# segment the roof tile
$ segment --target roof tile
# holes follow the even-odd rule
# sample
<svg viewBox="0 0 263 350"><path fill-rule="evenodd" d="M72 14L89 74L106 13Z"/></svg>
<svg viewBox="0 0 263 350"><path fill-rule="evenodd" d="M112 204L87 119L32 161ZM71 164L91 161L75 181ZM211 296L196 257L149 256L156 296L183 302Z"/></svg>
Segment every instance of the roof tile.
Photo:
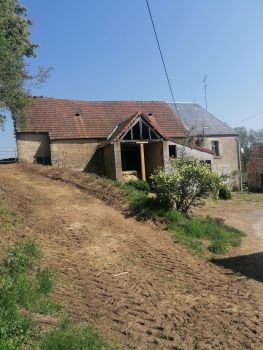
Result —
<svg viewBox="0 0 263 350"><path fill-rule="evenodd" d="M73 100L39 97L35 97L29 109L29 116L27 126L24 132L48 132L51 139L92 138L105 139L113 132L117 125L124 122L129 118L139 112L148 116L150 113L154 118L154 122L165 135L167 137L185 137L185 130L180 120L175 113L166 102L152 101L89 101ZM18 132L22 130L16 126Z"/></svg>

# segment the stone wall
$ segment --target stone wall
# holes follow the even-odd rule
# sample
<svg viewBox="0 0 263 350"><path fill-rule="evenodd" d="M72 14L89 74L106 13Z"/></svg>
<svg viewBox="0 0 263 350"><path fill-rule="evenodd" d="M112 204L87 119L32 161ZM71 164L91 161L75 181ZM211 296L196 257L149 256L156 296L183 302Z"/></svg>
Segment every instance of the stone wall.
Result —
<svg viewBox="0 0 263 350"><path fill-rule="evenodd" d="M147 180L154 171L156 169L164 165L163 160L163 143L161 142L153 142L155 143L144 144L145 163L146 169L146 174Z"/></svg>
<svg viewBox="0 0 263 350"><path fill-rule="evenodd" d="M53 140L51 143L51 161L53 165L63 168L70 168L76 170L101 173L101 159L102 155L101 152L96 152L98 144L98 140L92 140L80 139L78 140Z"/></svg>
<svg viewBox="0 0 263 350"><path fill-rule="evenodd" d="M103 148L104 156L104 175L111 179L115 180L116 178L115 164L114 149L114 145L112 144L110 144Z"/></svg>
<svg viewBox="0 0 263 350"><path fill-rule="evenodd" d="M260 143L253 146L251 150L250 157L249 161L247 165L248 177L248 185L249 191L258 192L263 192L263 144Z"/></svg>
<svg viewBox="0 0 263 350"><path fill-rule="evenodd" d="M261 173L255 172L248 173L248 187L249 191L254 192L263 192L263 169Z"/></svg>
<svg viewBox="0 0 263 350"><path fill-rule="evenodd" d="M16 133L16 137L18 160L22 162L31 163L49 163L51 155L50 146L50 141L49 137L47 133Z"/></svg>

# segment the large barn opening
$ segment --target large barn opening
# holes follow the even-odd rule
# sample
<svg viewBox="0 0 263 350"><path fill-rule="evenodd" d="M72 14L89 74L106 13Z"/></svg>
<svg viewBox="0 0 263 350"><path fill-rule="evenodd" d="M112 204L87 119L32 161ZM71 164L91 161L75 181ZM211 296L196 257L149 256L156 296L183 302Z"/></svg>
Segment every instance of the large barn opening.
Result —
<svg viewBox="0 0 263 350"><path fill-rule="evenodd" d="M136 172L136 176L140 179L144 178L143 177L142 165L141 152L141 143L128 143L124 142L126 143L121 143L121 148L122 170L123 172L128 171ZM163 166L163 141L158 142L153 142L143 143L144 161L145 167L145 171L146 179L149 180L149 178L156 168Z"/></svg>
<svg viewBox="0 0 263 350"><path fill-rule="evenodd" d="M121 139L121 149L122 169L123 175L133 175L140 179L147 180L156 168L163 165L163 140L161 135L142 114L136 118L136 119L125 132ZM132 172L132 174L124 174L124 172Z"/></svg>
<svg viewBox="0 0 263 350"><path fill-rule="evenodd" d="M141 178L141 168L140 149L139 144L133 143L125 143L121 145L121 151L122 167L122 171L136 171L139 178Z"/></svg>

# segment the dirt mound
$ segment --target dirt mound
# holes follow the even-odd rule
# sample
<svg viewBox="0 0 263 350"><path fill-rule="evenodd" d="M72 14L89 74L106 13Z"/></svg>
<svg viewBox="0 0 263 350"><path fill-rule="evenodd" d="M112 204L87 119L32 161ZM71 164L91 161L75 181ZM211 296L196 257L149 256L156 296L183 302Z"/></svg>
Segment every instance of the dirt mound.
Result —
<svg viewBox="0 0 263 350"><path fill-rule="evenodd" d="M59 272L61 279L55 293L55 300L63 303L67 312L76 320L92 322L108 337L125 348L146 350L173 349L191 350L198 349L263 349L262 333L262 324L251 281L243 276L215 266L189 254L185 249L174 243L166 232L123 216L120 211L90 196L96 194L95 185L99 187L99 179L84 181L88 191L83 191L83 174L73 176L71 172L49 168L28 167L15 165L0 167L0 180L5 189L4 197L9 206L20 212L26 219L28 229L24 233L37 239L46 255L46 263ZM71 183L71 175L78 180L77 187L52 180L52 176ZM117 188L113 195L115 204L120 195ZM112 190L105 185L105 193ZM110 198L104 202L111 203ZM3 233L3 238L9 233Z"/></svg>
<svg viewBox="0 0 263 350"><path fill-rule="evenodd" d="M117 187L112 184L111 180L105 179L107 178L102 178L94 174L86 173L75 171L68 169L63 169L52 167L46 166L46 167L34 165L26 164L20 164L16 165L27 171L31 172L48 177L54 180L57 180L74 185L80 189L85 190L89 194L115 208L120 209L126 209L126 204L120 191Z"/></svg>

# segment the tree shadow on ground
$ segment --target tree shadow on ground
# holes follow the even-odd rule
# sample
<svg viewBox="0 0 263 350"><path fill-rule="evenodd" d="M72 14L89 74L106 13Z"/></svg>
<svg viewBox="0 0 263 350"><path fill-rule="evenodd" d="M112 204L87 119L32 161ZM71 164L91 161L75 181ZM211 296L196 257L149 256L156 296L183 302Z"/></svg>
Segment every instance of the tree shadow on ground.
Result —
<svg viewBox="0 0 263 350"><path fill-rule="evenodd" d="M223 267L227 269L230 269L235 272L240 273L248 277L249 278L254 279L260 282L263 282L263 252L259 252L252 254L243 256L239 256L227 258L217 259L212 259L212 262L217 265Z"/></svg>

